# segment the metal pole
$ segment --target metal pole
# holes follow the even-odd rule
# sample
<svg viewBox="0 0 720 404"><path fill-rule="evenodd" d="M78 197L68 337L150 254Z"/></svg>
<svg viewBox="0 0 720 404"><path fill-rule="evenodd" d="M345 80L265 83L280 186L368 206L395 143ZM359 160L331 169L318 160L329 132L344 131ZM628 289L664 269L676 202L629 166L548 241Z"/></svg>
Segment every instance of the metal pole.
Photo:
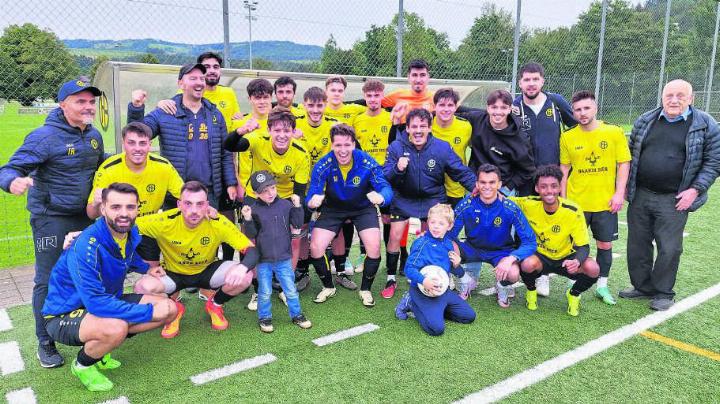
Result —
<svg viewBox="0 0 720 404"><path fill-rule="evenodd" d="M403 51L404 17L404 13L403 0L399 0L399 7L397 23L396 42L397 46L396 59L396 77L402 77L403 73L402 60L403 62Z"/></svg>
<svg viewBox="0 0 720 404"><path fill-rule="evenodd" d="M633 113L634 91L634 89L636 77L636 73L633 73L632 79L630 96L629 111L629 122L631 122L634 120Z"/></svg>
<svg viewBox="0 0 720 404"><path fill-rule="evenodd" d="M596 74L595 92L596 98L600 90L600 84L602 76L602 65L604 48L604 44L606 25L606 18L607 12L608 0L603 0L602 5L601 27L598 54Z"/></svg>
<svg viewBox="0 0 720 404"><path fill-rule="evenodd" d="M661 61L658 89L656 107L660 106L661 102L662 90L664 85L665 69L666 54L667 48L667 44L669 33L670 12L672 0L667 0L665 19L664 32L663 44L662 48Z"/></svg>
<svg viewBox="0 0 720 404"><path fill-rule="evenodd" d="M517 0L516 11L516 18L514 34L513 62L513 68L511 86L511 93L514 97L516 90L517 76L518 66L519 44L520 39L521 19L521 6L522 0Z"/></svg>
<svg viewBox="0 0 720 404"><path fill-rule="evenodd" d="M229 33L229 8L228 4L229 0L223 0L223 36L224 48L223 53L225 67L230 65L230 56Z"/></svg>
<svg viewBox="0 0 720 404"><path fill-rule="evenodd" d="M251 71L253 68L252 44L252 7L249 7L248 10L249 33L249 67Z"/></svg>
<svg viewBox="0 0 720 404"><path fill-rule="evenodd" d="M710 105L714 72L715 63L717 46L718 38L718 30L720 23L720 3L718 3L718 7L716 13L716 20L711 60L710 64L710 68L708 86L707 97L706 95L705 111L709 113L710 109Z"/></svg>

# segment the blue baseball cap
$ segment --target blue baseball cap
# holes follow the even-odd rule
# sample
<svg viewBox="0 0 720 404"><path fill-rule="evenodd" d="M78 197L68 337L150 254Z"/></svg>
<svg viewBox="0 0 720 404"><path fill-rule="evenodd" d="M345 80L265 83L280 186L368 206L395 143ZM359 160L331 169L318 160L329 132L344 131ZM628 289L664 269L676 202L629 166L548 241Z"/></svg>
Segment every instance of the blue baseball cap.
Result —
<svg viewBox="0 0 720 404"><path fill-rule="evenodd" d="M95 87L90 85L90 83L82 79L78 78L64 83L60 88L58 94L57 98L58 102L63 101L69 96L84 91L89 91L95 96L99 96L103 93L99 89Z"/></svg>

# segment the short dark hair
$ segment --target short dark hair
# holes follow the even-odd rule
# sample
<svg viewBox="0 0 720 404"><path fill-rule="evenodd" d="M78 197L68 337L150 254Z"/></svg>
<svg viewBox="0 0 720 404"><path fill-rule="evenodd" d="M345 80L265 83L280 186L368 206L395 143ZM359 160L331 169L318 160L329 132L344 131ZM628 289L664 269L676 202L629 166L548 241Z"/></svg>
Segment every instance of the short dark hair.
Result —
<svg viewBox="0 0 720 404"><path fill-rule="evenodd" d="M249 82L246 88L249 97L256 97L266 95L273 95L273 86L268 80L259 78L258 79L254 79Z"/></svg>
<svg viewBox="0 0 720 404"><path fill-rule="evenodd" d="M409 124L412 118L418 118L424 120L430 125L432 124L432 117L431 113L427 110L423 108L417 108L410 111L407 115L406 119L406 123Z"/></svg>
<svg viewBox="0 0 720 404"><path fill-rule="evenodd" d="M318 87L314 86L306 90L303 96L303 101L309 101L316 102L323 101L323 102L327 101L327 96L324 90Z"/></svg>
<svg viewBox="0 0 720 404"><path fill-rule="evenodd" d="M383 91L385 87L385 86L380 80L374 79L369 79L363 84L362 88L362 92L364 93L370 91Z"/></svg>
<svg viewBox="0 0 720 404"><path fill-rule="evenodd" d="M130 122L122 129L121 133L124 140L127 133L131 132L135 133L141 137L144 137L150 139L152 138L152 132L149 126L141 122Z"/></svg>
<svg viewBox="0 0 720 404"><path fill-rule="evenodd" d="M562 183L563 174L559 166L552 164L548 164L550 165L545 165L538 167L534 175L534 184L537 185L541 177L552 177L556 179L560 183Z"/></svg>
<svg viewBox="0 0 720 404"><path fill-rule="evenodd" d="M107 187L102 190L101 196L101 200L103 203L107 202L107 198L110 192L115 192L125 194L131 194L135 195L137 201L139 201L139 194L137 190L133 185L126 183L117 182L113 182Z"/></svg>
<svg viewBox="0 0 720 404"><path fill-rule="evenodd" d="M336 75L327 78L325 84L326 89L331 83L338 83L342 84L344 88L347 88L347 81L344 77Z"/></svg>
<svg viewBox="0 0 720 404"><path fill-rule="evenodd" d="M520 68L519 74L519 78L522 78L524 73L539 73L541 77L544 77L545 73L543 66L541 64L534 62L530 62L525 64Z"/></svg>
<svg viewBox="0 0 720 404"><path fill-rule="evenodd" d="M204 60L214 58L212 59L216 59L221 67L224 67L223 62L224 62L222 57L217 53L215 52L209 51L203 53L198 56L196 62L202 64Z"/></svg>
<svg viewBox="0 0 720 404"><path fill-rule="evenodd" d="M429 73L429 66L427 62L425 60L421 59L415 59L410 61L408 67L407 71L408 73L413 69L424 69L428 71Z"/></svg>
<svg viewBox="0 0 720 404"><path fill-rule="evenodd" d="M267 126L268 130L272 128L276 123L285 123L293 129L295 129L296 125L296 120L295 116L291 113L289 109L281 106L275 106L271 111L268 116L267 122Z"/></svg>
<svg viewBox="0 0 720 404"><path fill-rule="evenodd" d="M292 85L293 92L296 92L297 86L296 82L291 77L287 76L281 76L273 83L273 87L276 93L278 87L280 86L284 86L290 84Z"/></svg>
<svg viewBox="0 0 720 404"><path fill-rule="evenodd" d="M576 102L586 99L590 99L594 101L596 100L595 94L591 91L587 90L582 90L575 92L572 96L571 101L571 105L575 103Z"/></svg>
<svg viewBox="0 0 720 404"><path fill-rule="evenodd" d="M331 142L333 142L336 136L348 136L352 138L353 142L356 142L356 136L353 127L343 123L335 125L331 128L330 133Z"/></svg>
<svg viewBox="0 0 720 404"><path fill-rule="evenodd" d="M477 170L477 176L478 178L481 173L495 173L498 177L498 179L502 179L501 172L499 168L492 164L486 163L481 165L480 165Z"/></svg>
<svg viewBox="0 0 720 404"><path fill-rule="evenodd" d="M513 102L511 94L505 90L500 89L490 92L487 98L487 106L495 104L499 99L505 104L511 107Z"/></svg>
<svg viewBox="0 0 720 404"><path fill-rule="evenodd" d="M207 197L208 193L208 188L204 185L198 181L189 181L184 183L184 184L181 188L181 194L185 192L185 191L193 193L200 192L204 192Z"/></svg>
<svg viewBox="0 0 720 404"><path fill-rule="evenodd" d="M452 99L455 104L458 104L460 98L458 93L453 89L449 87L438 89L433 98L434 105L438 103L441 99Z"/></svg>

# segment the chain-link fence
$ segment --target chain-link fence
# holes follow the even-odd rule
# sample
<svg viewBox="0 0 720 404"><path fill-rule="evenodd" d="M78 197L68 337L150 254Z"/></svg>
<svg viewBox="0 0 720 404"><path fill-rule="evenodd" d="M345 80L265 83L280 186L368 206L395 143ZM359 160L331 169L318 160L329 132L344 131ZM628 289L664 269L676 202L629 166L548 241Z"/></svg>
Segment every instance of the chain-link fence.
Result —
<svg viewBox="0 0 720 404"><path fill-rule="evenodd" d="M663 55L668 0L607 0L605 21L602 25L603 3L572 0L479 1L471 0L370 0L338 2L334 0L217 0L201 2L186 0L65 0L5 0L0 15L0 140L0 164L4 164L30 130L43 124L47 111L55 106L54 99L59 83L82 74L92 76L100 63L106 60L183 65L209 49L225 55L227 67L372 76L400 76L411 59L422 58L428 61L434 78L513 81L515 66L535 60L546 68L546 89L568 96L580 89L599 89L598 98L602 119L627 126L641 113L657 106L659 85L671 78L683 78L694 84L697 107L720 113L719 75L711 67L718 3L712 0L672 0L667 27L667 53ZM33 253L24 198L1 194L0 199L0 268L33 262ZM600 75L597 68L601 31L605 32ZM521 5L517 51L515 47L517 5Z"/></svg>

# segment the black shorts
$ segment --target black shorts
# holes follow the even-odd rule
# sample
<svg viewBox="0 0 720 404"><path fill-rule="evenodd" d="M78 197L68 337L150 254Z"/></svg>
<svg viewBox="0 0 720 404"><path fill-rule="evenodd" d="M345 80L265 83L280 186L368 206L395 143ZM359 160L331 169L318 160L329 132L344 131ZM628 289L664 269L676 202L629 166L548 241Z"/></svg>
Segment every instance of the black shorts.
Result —
<svg viewBox="0 0 720 404"><path fill-rule="evenodd" d="M71 312L55 316L44 316L46 330L53 340L69 346L80 346L84 345L79 336L81 322L88 313L84 308L80 308ZM129 303L138 304L144 295L131 293L122 295L119 299Z"/></svg>
<svg viewBox="0 0 720 404"><path fill-rule="evenodd" d="M347 211L325 210L321 211L315 223L314 227L331 231L337 234L345 221L350 220L353 224L358 232L371 228L379 229L379 223L377 210L373 207L355 211Z"/></svg>
<svg viewBox="0 0 720 404"><path fill-rule="evenodd" d="M566 260L575 259L575 252L563 258L555 260L547 257L537 252L534 254L538 257L542 264L542 275L547 275L551 273L554 273L574 280L577 274L569 274L567 270L561 264Z"/></svg>
<svg viewBox="0 0 720 404"><path fill-rule="evenodd" d="M148 236L143 235L141 241L136 250L137 254L145 261L159 261L161 251L157 243L156 239Z"/></svg>
<svg viewBox="0 0 720 404"><path fill-rule="evenodd" d="M592 232L594 239L604 242L610 242L618 239L618 218L617 213L613 213L609 211L603 211L599 212L584 212L586 222Z"/></svg>
<svg viewBox="0 0 720 404"><path fill-rule="evenodd" d="M164 278L161 279L165 285L165 293L170 294L183 289L188 288L216 289L221 286L213 285L211 281L216 272L220 269L225 269L229 266L237 264L239 263L235 261L217 260L210 264L202 271L196 274L191 275L175 273L170 271L166 271L166 274L172 284Z"/></svg>

